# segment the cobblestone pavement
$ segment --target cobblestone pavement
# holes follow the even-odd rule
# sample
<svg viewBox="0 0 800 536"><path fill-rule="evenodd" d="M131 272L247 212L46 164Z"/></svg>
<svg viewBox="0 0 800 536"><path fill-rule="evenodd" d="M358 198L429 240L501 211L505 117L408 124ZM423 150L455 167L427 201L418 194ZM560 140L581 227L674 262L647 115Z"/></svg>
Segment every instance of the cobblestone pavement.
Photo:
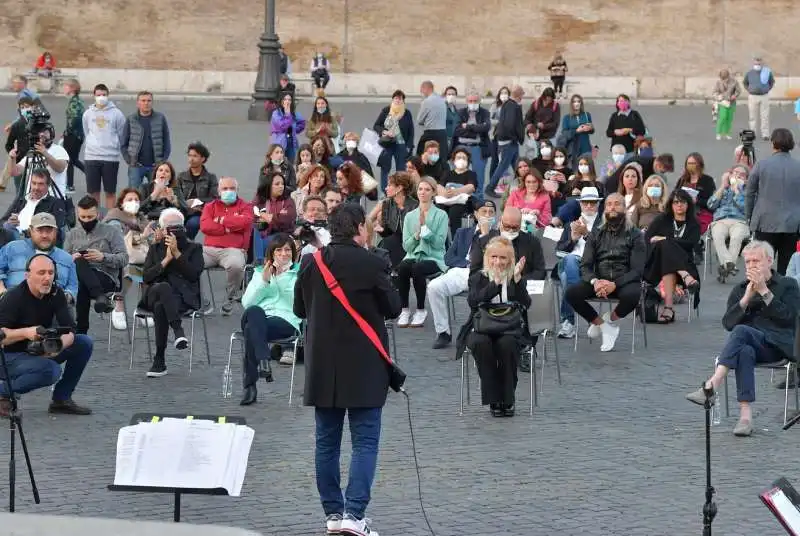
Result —
<svg viewBox="0 0 800 536"><path fill-rule="evenodd" d="M575 354L569 342L559 341L564 385L556 385L553 364L547 366L541 405L531 419L523 410L514 419L493 419L477 404L477 374L473 374L473 404L459 417L459 363L437 361L446 351L432 351L433 328L397 330L400 362L407 372L425 506L437 535L492 534L682 535L701 532L704 485L703 412L682 398L711 370L713 356L725 338L720 321L729 286L710 281L703 287L700 319L686 323L686 308L678 308L678 322L668 326L649 326L649 348L630 353L630 325L626 323L615 352L602 354L584 339ZM25 512L156 520L170 520L170 498L164 495L110 493L105 487L113 481L116 434L133 413L146 411L242 415L257 432L242 498L186 497L183 504L186 522L240 526L269 534L322 534L321 513L314 482L313 451L313 413L307 408L287 405L289 368L275 365L275 383L259 385L259 403L245 409L238 407L239 385L230 401L221 398L221 379L231 331L238 328L238 318L214 315L207 325L213 363L209 367L199 352L189 376L186 354L168 353L170 375L154 381L143 376L148 366L144 341L137 342L133 370L128 370L129 346L123 332L112 334L112 352L106 347L107 319L92 317L95 353L75 397L95 409L92 417L50 417L46 412L48 390L32 393L24 401L26 431L43 504L33 505L23 467L18 467L18 510ZM714 524L716 534L776 536L784 532L758 500L757 493L779 475L796 480L795 430L780 432L782 393L769 386L769 376L758 374L757 433L750 439L735 439L731 433L735 416L713 430L713 482L718 491L719 516ZM177 167L183 168L183 149L190 140L201 139L213 150L209 169L240 178L244 195L251 196L268 139L266 125L246 122L246 103L208 102L158 105L170 118ZM378 472L369 513L383 535L424 535L404 399L392 394L387 404ZM705 155L709 173L718 178L733 151L734 142L714 142L708 108L668 107L641 109L660 151L672 151L681 159L692 149ZM358 131L375 120L379 105L341 105L346 128ZM520 410L528 403L528 374L521 374L518 392ZM59 129L63 126L61 102L48 102ZM791 115L773 111L774 125L791 125ZM592 109L599 128L604 127L609 109ZM0 99L1 116L13 117L13 103ZM8 434L0 432L0 458L7 456ZM6 482L6 464L0 463L0 482ZM743 127L746 115L741 109L735 126ZM296 394L301 395L303 374L299 370ZM220 273L214 273L216 288L224 286ZM464 320L464 302L459 302L459 321ZM133 110L133 102L124 102L123 111ZM12 194L0 195L4 207ZM605 138L595 136L605 151Z"/></svg>

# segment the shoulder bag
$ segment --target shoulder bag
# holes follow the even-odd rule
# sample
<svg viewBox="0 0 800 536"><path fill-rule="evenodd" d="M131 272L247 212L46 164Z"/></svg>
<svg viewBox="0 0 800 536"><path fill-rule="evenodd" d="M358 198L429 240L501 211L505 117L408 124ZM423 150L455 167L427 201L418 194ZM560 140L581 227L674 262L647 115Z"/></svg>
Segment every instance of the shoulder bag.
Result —
<svg viewBox="0 0 800 536"><path fill-rule="evenodd" d="M334 296L353 319L364 334L378 351L387 364L389 371L389 385L395 392L399 392L403 390L403 385L407 375L400 369L389 355L375 331L363 317L353 308L340 285L322 259L322 254L321 250L317 250L313 255L316 264L330 292Z"/></svg>
<svg viewBox="0 0 800 536"><path fill-rule="evenodd" d="M511 335L518 336L522 334L522 313L519 306L513 303L486 303L480 305L474 315L473 322L473 328L476 333L491 336Z"/></svg>

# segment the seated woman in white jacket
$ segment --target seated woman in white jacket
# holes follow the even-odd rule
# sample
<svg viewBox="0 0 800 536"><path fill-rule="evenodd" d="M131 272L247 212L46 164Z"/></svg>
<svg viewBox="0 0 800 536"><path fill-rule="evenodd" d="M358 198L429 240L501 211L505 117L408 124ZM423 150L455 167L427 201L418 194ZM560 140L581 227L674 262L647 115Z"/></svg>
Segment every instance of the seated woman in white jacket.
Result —
<svg viewBox="0 0 800 536"><path fill-rule="evenodd" d="M242 298L242 305L245 309L241 321L241 325L245 340L245 349L243 383L244 395L239 405L250 405L257 401L258 362L270 360L269 342L285 339L297 334L300 329L300 319L293 314L294 288L299 267L297 263L297 247L289 234L279 233L273 237L266 252L264 265L256 268Z"/></svg>

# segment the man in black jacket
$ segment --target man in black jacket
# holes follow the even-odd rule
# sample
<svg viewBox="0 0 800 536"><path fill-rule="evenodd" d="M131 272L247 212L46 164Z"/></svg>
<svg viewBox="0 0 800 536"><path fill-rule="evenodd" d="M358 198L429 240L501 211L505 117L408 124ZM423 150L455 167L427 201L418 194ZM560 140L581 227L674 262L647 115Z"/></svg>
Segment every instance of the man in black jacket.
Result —
<svg viewBox="0 0 800 536"><path fill-rule="evenodd" d="M488 196L497 197L494 191L500 179L506 171L514 165L519 155L519 147L525 140L525 131L523 125L523 115L521 103L524 92L520 86L514 86L511 92L511 98L501 106L498 116L498 123L495 128L495 140L497 141L500 158L500 162L492 176L484 192Z"/></svg>
<svg viewBox="0 0 800 536"><path fill-rule="evenodd" d="M568 287L565 293L565 298L575 311L590 324L586 335L591 338L602 337L601 352L607 352L613 349L620 331L617 322L635 310L640 298L642 274L646 259L646 248L641 231L628 225L626 221L624 196L615 193L606 197L604 209L604 223L596 228L587 236L581 263L581 281ZM615 309L601 318L588 301L594 298L611 298L619 301Z"/></svg>
<svg viewBox="0 0 800 536"><path fill-rule="evenodd" d="M727 309L722 320L723 326L731 333L720 354L714 374L703 386L714 390L718 389L730 369L736 370L737 399L740 405L740 418L733 431L734 435L742 437L751 435L753 430L751 404L755 399L755 364L760 363L772 363L796 356L794 348L797 316L800 309L800 291L794 278L782 276L771 269L775 254L771 245L767 242L754 240L743 249L746 272L746 279L731 290L727 303ZM688 400L700 405L705 403L705 394L702 388L687 395Z"/></svg>
<svg viewBox="0 0 800 536"><path fill-rule="evenodd" d="M488 133L491 127L490 112L480 105L480 96L476 89L471 89L466 96L466 106L458 111L459 117L458 123L455 129L451 146L456 147L460 146L469 149L472 169L477 175L478 183L475 195L482 199L484 191L485 167L486 160L490 157Z"/></svg>
<svg viewBox="0 0 800 536"><path fill-rule="evenodd" d="M49 172L43 168L31 171L30 188L27 195L16 198L2 218L3 227L13 234L14 239L19 239L22 233L29 228L31 217L35 214L44 212L54 215L59 229L63 228L65 224L65 212L63 200L49 193L50 181Z"/></svg>
<svg viewBox="0 0 800 536"><path fill-rule="evenodd" d="M381 412L386 400L389 383L388 367L378 350L328 288L312 254L302 258L294 295L294 315L308 320L305 335L305 405L315 407L316 427L316 481L326 519L326 528L329 534L350 534L359 536L372 534L365 516L376 467L381 426ZM387 261L367 251L368 235L364 211L358 204L343 204L333 210L328 220L333 242L321 250L322 260L337 281L353 308L375 331L383 347L387 349L388 337L384 322L386 318L396 318L401 312L400 296L391 285ZM353 448L346 497L342 496L340 485L340 449L345 413L348 417Z"/></svg>
<svg viewBox="0 0 800 536"><path fill-rule="evenodd" d="M520 210L514 207L506 207L503 212L498 229L490 231L478 239L477 246L470 249L470 276L476 272L483 269L483 257L486 246L491 239L497 236L503 236L512 242L516 259L526 258L522 274L524 279L539 280L545 279L546 271L544 256L541 243L537 237L529 233L521 232L522 216Z"/></svg>

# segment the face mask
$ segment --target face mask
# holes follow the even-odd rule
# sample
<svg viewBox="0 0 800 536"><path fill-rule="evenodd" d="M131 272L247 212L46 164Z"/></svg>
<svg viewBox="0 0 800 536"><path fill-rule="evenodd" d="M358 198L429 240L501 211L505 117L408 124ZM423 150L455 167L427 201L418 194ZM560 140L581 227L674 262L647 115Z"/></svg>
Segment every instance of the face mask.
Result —
<svg viewBox="0 0 800 536"><path fill-rule="evenodd" d="M141 204L137 201L127 201L123 203L122 208L124 212L134 215L138 213Z"/></svg>
<svg viewBox="0 0 800 536"><path fill-rule="evenodd" d="M220 199L226 204L230 205L236 202L238 196L236 191L227 190L227 191L220 192Z"/></svg>
<svg viewBox="0 0 800 536"><path fill-rule="evenodd" d="M283 159L271 159L271 163L276 166L280 166L283 162Z"/></svg>
<svg viewBox="0 0 800 536"><path fill-rule="evenodd" d="M454 160L455 169L462 170L466 169L468 164L466 159L460 158L458 158Z"/></svg>
<svg viewBox="0 0 800 536"><path fill-rule="evenodd" d="M622 154L612 154L612 159L615 164L620 165L623 161L626 155Z"/></svg>
<svg viewBox="0 0 800 536"><path fill-rule="evenodd" d="M327 110L328 109L324 106L320 107L317 107L316 109L319 114L324 114Z"/></svg>
<svg viewBox="0 0 800 536"><path fill-rule="evenodd" d="M508 100L509 96L506 94L500 94L500 96L499 97L501 102L505 102Z"/></svg>
<svg viewBox="0 0 800 536"><path fill-rule="evenodd" d="M482 217L484 218L479 218L479 223L483 224L487 224L489 228L493 228L496 222L496 218L494 217L486 218L488 217Z"/></svg>
<svg viewBox="0 0 800 536"><path fill-rule="evenodd" d="M758 64L754 64L753 67L754 70L759 71L762 69L762 66Z"/></svg>
<svg viewBox="0 0 800 536"><path fill-rule="evenodd" d="M605 218L607 223L613 227L615 227L622 223L624 216L623 214L615 213L613 215L607 214Z"/></svg>
<svg viewBox="0 0 800 536"><path fill-rule="evenodd" d="M454 103L456 98L455 95L446 95L445 99L448 104L452 104Z"/></svg>
<svg viewBox="0 0 800 536"><path fill-rule="evenodd" d="M644 147L646 148L642 148L638 151L638 155L642 157L651 157L655 154L654 153L653 149L648 147Z"/></svg>
<svg viewBox="0 0 800 536"><path fill-rule="evenodd" d="M108 97L103 95L99 95L95 97L95 101L96 105L102 107L108 104Z"/></svg>
<svg viewBox="0 0 800 536"><path fill-rule="evenodd" d="M30 118L32 114L32 110L28 108L24 109L20 109L20 113L21 117L25 118L26 120Z"/></svg>
<svg viewBox="0 0 800 536"><path fill-rule="evenodd" d="M578 169L579 173L583 175L588 174L590 170L589 166L584 164L580 164L578 167Z"/></svg>
<svg viewBox="0 0 800 536"><path fill-rule="evenodd" d="M627 101L621 100L623 101L618 101L618 109L623 112L629 110L630 108L630 103Z"/></svg>
<svg viewBox="0 0 800 536"><path fill-rule="evenodd" d="M502 237L508 239L506 240L512 241L516 239L519 235L519 231L512 232L502 231L501 234Z"/></svg>
<svg viewBox="0 0 800 536"><path fill-rule="evenodd" d="M686 170L691 173L697 170L697 165L695 164L687 164L686 166Z"/></svg>
<svg viewBox="0 0 800 536"><path fill-rule="evenodd" d="M478 110L479 106L479 104L477 103L470 103L468 104L467 105L468 111L472 112L476 112Z"/></svg>
<svg viewBox="0 0 800 536"><path fill-rule="evenodd" d="M354 140L347 140L345 143L346 148L351 151L356 149L359 143Z"/></svg>
<svg viewBox="0 0 800 536"><path fill-rule="evenodd" d="M91 233L97 225L98 221L97 219L93 219L95 220L85 221L80 221L81 226L83 227L86 233Z"/></svg>
<svg viewBox="0 0 800 536"><path fill-rule="evenodd" d="M649 197L654 198L660 198L662 194L662 188L659 186L651 186L647 188L646 192Z"/></svg>
<svg viewBox="0 0 800 536"><path fill-rule="evenodd" d="M545 158L549 158L550 157L552 153L552 149L548 147L542 147L540 152L541 156Z"/></svg>
<svg viewBox="0 0 800 536"><path fill-rule="evenodd" d="M438 153L434 153L434 154L429 155L429 161L434 164L438 162L439 158L439 154Z"/></svg>
<svg viewBox="0 0 800 536"><path fill-rule="evenodd" d="M563 165L565 161L565 158L563 157L558 157L554 158L554 163L559 166Z"/></svg>

